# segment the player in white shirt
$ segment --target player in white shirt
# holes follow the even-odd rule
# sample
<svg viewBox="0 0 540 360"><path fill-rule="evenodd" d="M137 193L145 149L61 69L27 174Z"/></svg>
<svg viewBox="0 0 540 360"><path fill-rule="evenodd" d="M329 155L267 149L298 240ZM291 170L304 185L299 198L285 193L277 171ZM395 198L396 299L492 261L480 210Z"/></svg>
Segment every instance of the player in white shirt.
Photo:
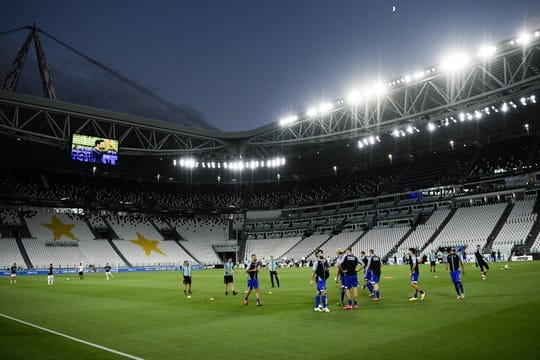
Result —
<svg viewBox="0 0 540 360"><path fill-rule="evenodd" d="M78 267L78 273L80 280L83 280L84 278L84 267L82 263L80 263Z"/></svg>

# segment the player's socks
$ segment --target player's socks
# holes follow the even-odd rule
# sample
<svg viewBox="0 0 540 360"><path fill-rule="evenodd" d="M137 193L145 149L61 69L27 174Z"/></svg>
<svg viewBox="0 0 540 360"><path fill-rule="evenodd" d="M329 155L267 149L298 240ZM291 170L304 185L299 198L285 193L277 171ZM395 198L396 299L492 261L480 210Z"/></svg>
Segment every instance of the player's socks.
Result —
<svg viewBox="0 0 540 360"><path fill-rule="evenodd" d="M348 306L352 306L352 300L349 299L348 302Z"/></svg>
<svg viewBox="0 0 540 360"><path fill-rule="evenodd" d="M345 292L345 291L343 288L340 295L341 303L342 304L344 304Z"/></svg>
<svg viewBox="0 0 540 360"><path fill-rule="evenodd" d="M322 302L323 308L327 308L327 297L326 295L322 295Z"/></svg>
<svg viewBox="0 0 540 360"><path fill-rule="evenodd" d="M318 308L320 304L320 295L316 295L315 298L315 307Z"/></svg>
<svg viewBox="0 0 540 360"><path fill-rule="evenodd" d="M458 283L460 291L462 295L464 294L464 290L463 283L461 282Z"/></svg>
<svg viewBox="0 0 540 360"><path fill-rule="evenodd" d="M460 290L459 284L458 283L454 283L454 285L456 292L458 296L459 297L461 293Z"/></svg>
<svg viewBox="0 0 540 360"><path fill-rule="evenodd" d="M378 300L380 297L380 291L378 290L376 291L375 292L375 296Z"/></svg>
<svg viewBox="0 0 540 360"><path fill-rule="evenodd" d="M357 305L357 301L355 300L353 304L356 305Z"/></svg>
<svg viewBox="0 0 540 360"><path fill-rule="evenodd" d="M373 285L371 283L367 283L366 285L368 289L370 292L370 294L373 294L374 288L373 290Z"/></svg>

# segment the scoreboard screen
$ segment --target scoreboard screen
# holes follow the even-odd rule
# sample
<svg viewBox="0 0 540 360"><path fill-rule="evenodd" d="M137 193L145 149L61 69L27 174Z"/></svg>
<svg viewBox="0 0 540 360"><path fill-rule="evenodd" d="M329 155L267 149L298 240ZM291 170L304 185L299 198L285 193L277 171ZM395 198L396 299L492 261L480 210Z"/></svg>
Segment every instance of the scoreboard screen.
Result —
<svg viewBox="0 0 540 360"><path fill-rule="evenodd" d="M72 140L71 155L72 160L76 161L100 164L112 165L116 165L118 161L118 141L116 140L98 137L89 136L77 134L73 134Z"/></svg>

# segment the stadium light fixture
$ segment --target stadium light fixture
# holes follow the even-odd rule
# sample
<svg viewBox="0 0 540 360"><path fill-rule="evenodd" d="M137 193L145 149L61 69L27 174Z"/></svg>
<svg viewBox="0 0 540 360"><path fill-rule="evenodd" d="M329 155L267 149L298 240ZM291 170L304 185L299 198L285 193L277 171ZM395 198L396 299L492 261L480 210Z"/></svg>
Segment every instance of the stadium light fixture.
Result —
<svg viewBox="0 0 540 360"><path fill-rule="evenodd" d="M358 142L358 146L360 149L364 148L364 145L362 141L360 139Z"/></svg>
<svg viewBox="0 0 540 360"><path fill-rule="evenodd" d="M422 71L418 71L414 73L414 80L418 80L423 78L424 76L424 72Z"/></svg>
<svg viewBox="0 0 540 360"><path fill-rule="evenodd" d="M451 73L459 71L466 67L470 61L469 57L466 53L462 52L458 52L453 54L447 55L443 60L441 64L440 68L446 71Z"/></svg>
<svg viewBox="0 0 540 360"><path fill-rule="evenodd" d="M328 102L324 103L321 103L319 106L319 110L321 113L325 113L333 109L333 104Z"/></svg>
<svg viewBox="0 0 540 360"><path fill-rule="evenodd" d="M360 103L361 99L361 95L359 91L353 90L354 91L350 91L347 96L347 102L353 105Z"/></svg>
<svg viewBox="0 0 540 360"><path fill-rule="evenodd" d="M294 115L292 115L281 119L279 122L280 125L282 126L286 126L291 124L297 121L298 120L298 116Z"/></svg>
<svg viewBox="0 0 540 360"><path fill-rule="evenodd" d="M516 43L519 44L524 45L524 46L530 43L532 39L532 38L531 34L527 33L521 33L517 39L516 37Z"/></svg>
<svg viewBox="0 0 540 360"><path fill-rule="evenodd" d="M478 120L480 120L482 117L482 113L480 111L476 110L474 113L474 117Z"/></svg>
<svg viewBox="0 0 540 360"><path fill-rule="evenodd" d="M400 136L400 131L398 129L394 129L391 134L394 137L399 138Z"/></svg>
<svg viewBox="0 0 540 360"><path fill-rule="evenodd" d="M306 115L310 117L314 116L318 114L318 110L314 107L312 107L307 110Z"/></svg>
<svg viewBox="0 0 540 360"><path fill-rule="evenodd" d="M382 82L378 82L373 85L373 90L377 96L381 96L382 95L386 92L387 88ZM403 79L402 82L404 81Z"/></svg>
<svg viewBox="0 0 540 360"><path fill-rule="evenodd" d="M436 126L434 124L430 122L431 123L428 123L427 127L430 132L432 132L436 130Z"/></svg>
<svg viewBox="0 0 540 360"><path fill-rule="evenodd" d="M509 110L508 105L505 101L501 106L501 110L504 114L505 113Z"/></svg>
<svg viewBox="0 0 540 360"><path fill-rule="evenodd" d="M496 52L496 47L492 45L486 45L482 47L481 47L478 53L478 56L485 59L492 57Z"/></svg>
<svg viewBox="0 0 540 360"><path fill-rule="evenodd" d="M414 129L410 124L406 129L407 133L412 134L413 134L414 130Z"/></svg>

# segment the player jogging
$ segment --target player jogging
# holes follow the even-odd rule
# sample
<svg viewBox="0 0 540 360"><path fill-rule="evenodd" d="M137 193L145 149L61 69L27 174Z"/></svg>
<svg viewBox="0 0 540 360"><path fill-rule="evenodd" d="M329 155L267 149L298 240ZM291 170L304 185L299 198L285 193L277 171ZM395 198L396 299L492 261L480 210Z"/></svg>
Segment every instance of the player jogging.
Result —
<svg viewBox="0 0 540 360"><path fill-rule="evenodd" d="M425 291L419 288L418 284L419 274L419 264L418 259L415 254L415 249L411 247L408 251L408 260L410 267L410 278L411 286L415 291L413 297L409 298L409 301L418 301L418 293L420 293L420 299L423 301L426 295Z"/></svg>
<svg viewBox="0 0 540 360"><path fill-rule="evenodd" d="M320 249L315 252L316 258L313 264L313 270L310 284L312 287L316 280L317 286L317 292L315 298L315 306L314 310L317 312L330 312L328 305L327 297L326 292L326 281L329 276L330 266L328 262L324 257L323 250Z"/></svg>
<svg viewBox="0 0 540 360"><path fill-rule="evenodd" d="M81 262L78 267L78 271L79 279L82 280L84 279L84 267Z"/></svg>
<svg viewBox="0 0 540 360"><path fill-rule="evenodd" d="M183 279L184 291L184 295L187 295L187 293L192 294L191 288L192 284L192 268L190 264L186 259L183 263L182 267Z"/></svg>
<svg viewBox="0 0 540 360"><path fill-rule="evenodd" d="M346 290L346 295L348 303L344 308L345 310L358 309L358 278L357 273L358 269L358 265L363 265L357 257L352 253L352 250L349 246L346 250L346 253L340 266L341 272L344 277L344 282ZM351 294L351 288L353 293Z"/></svg>
<svg viewBox="0 0 540 360"><path fill-rule="evenodd" d="M371 284L374 295L373 301L381 301L380 294L380 288L379 284L381 273L381 259L375 254L373 249L369 249L369 255L368 262L366 266L366 274L369 270L370 277L368 279L369 283Z"/></svg>
<svg viewBox="0 0 540 360"><path fill-rule="evenodd" d="M340 302L338 303L340 306L344 306L344 300L346 291L345 288L344 281L344 277L342 273L341 274L340 266L343 260L344 256L344 250L340 248L339 248L337 249L336 250L336 265L337 269L335 278L335 282L340 284Z"/></svg>
<svg viewBox="0 0 540 360"><path fill-rule="evenodd" d="M259 286L258 277L259 268L261 267L261 263L257 259L256 254L252 254L251 259L247 265L246 270L248 275L247 288L247 292L244 298L244 305L248 305L248 300L249 296L253 290L255 290L256 300L256 305L261 306Z"/></svg>
<svg viewBox="0 0 540 360"><path fill-rule="evenodd" d="M10 284L16 284L17 282L17 268L16 263L13 263L13 264L10 269Z"/></svg>
<svg viewBox="0 0 540 360"><path fill-rule="evenodd" d="M277 268L279 264L278 263L274 258L273 255L271 255L267 265L268 267L269 272L271 280L271 285L273 289L274 287L274 276L275 278L278 289L280 287L279 276L278 278Z"/></svg>
<svg viewBox="0 0 540 360"><path fill-rule="evenodd" d="M237 291L235 290L233 274L233 271L236 272L236 270L234 270L234 264L232 258L229 258L227 262L225 262L224 267L224 277L225 291L225 295L228 295L228 290L230 286L232 289L232 293L233 295L237 295Z"/></svg>
<svg viewBox="0 0 540 360"><path fill-rule="evenodd" d="M54 283L54 270L52 262L49 267L47 277L48 285L53 285Z"/></svg>
<svg viewBox="0 0 540 360"><path fill-rule="evenodd" d="M109 280L110 278L114 278L114 277L111 272L111 266L108 264L110 263L106 263L106 265L104 269L105 269L106 280Z"/></svg>
<svg viewBox="0 0 540 360"><path fill-rule="evenodd" d="M455 253L455 248L451 248L448 256L447 257L447 261L446 266L450 273L451 279L454 285L457 295L457 299L460 300L465 298L464 290L463 285L461 279L461 274L465 275L465 269L464 264L459 255Z"/></svg>
<svg viewBox="0 0 540 360"><path fill-rule="evenodd" d="M488 264L485 258L481 252L481 248L480 245L477 245L477 248L474 254L478 267L480 267L481 276L482 280L486 280L486 275L489 268Z"/></svg>

